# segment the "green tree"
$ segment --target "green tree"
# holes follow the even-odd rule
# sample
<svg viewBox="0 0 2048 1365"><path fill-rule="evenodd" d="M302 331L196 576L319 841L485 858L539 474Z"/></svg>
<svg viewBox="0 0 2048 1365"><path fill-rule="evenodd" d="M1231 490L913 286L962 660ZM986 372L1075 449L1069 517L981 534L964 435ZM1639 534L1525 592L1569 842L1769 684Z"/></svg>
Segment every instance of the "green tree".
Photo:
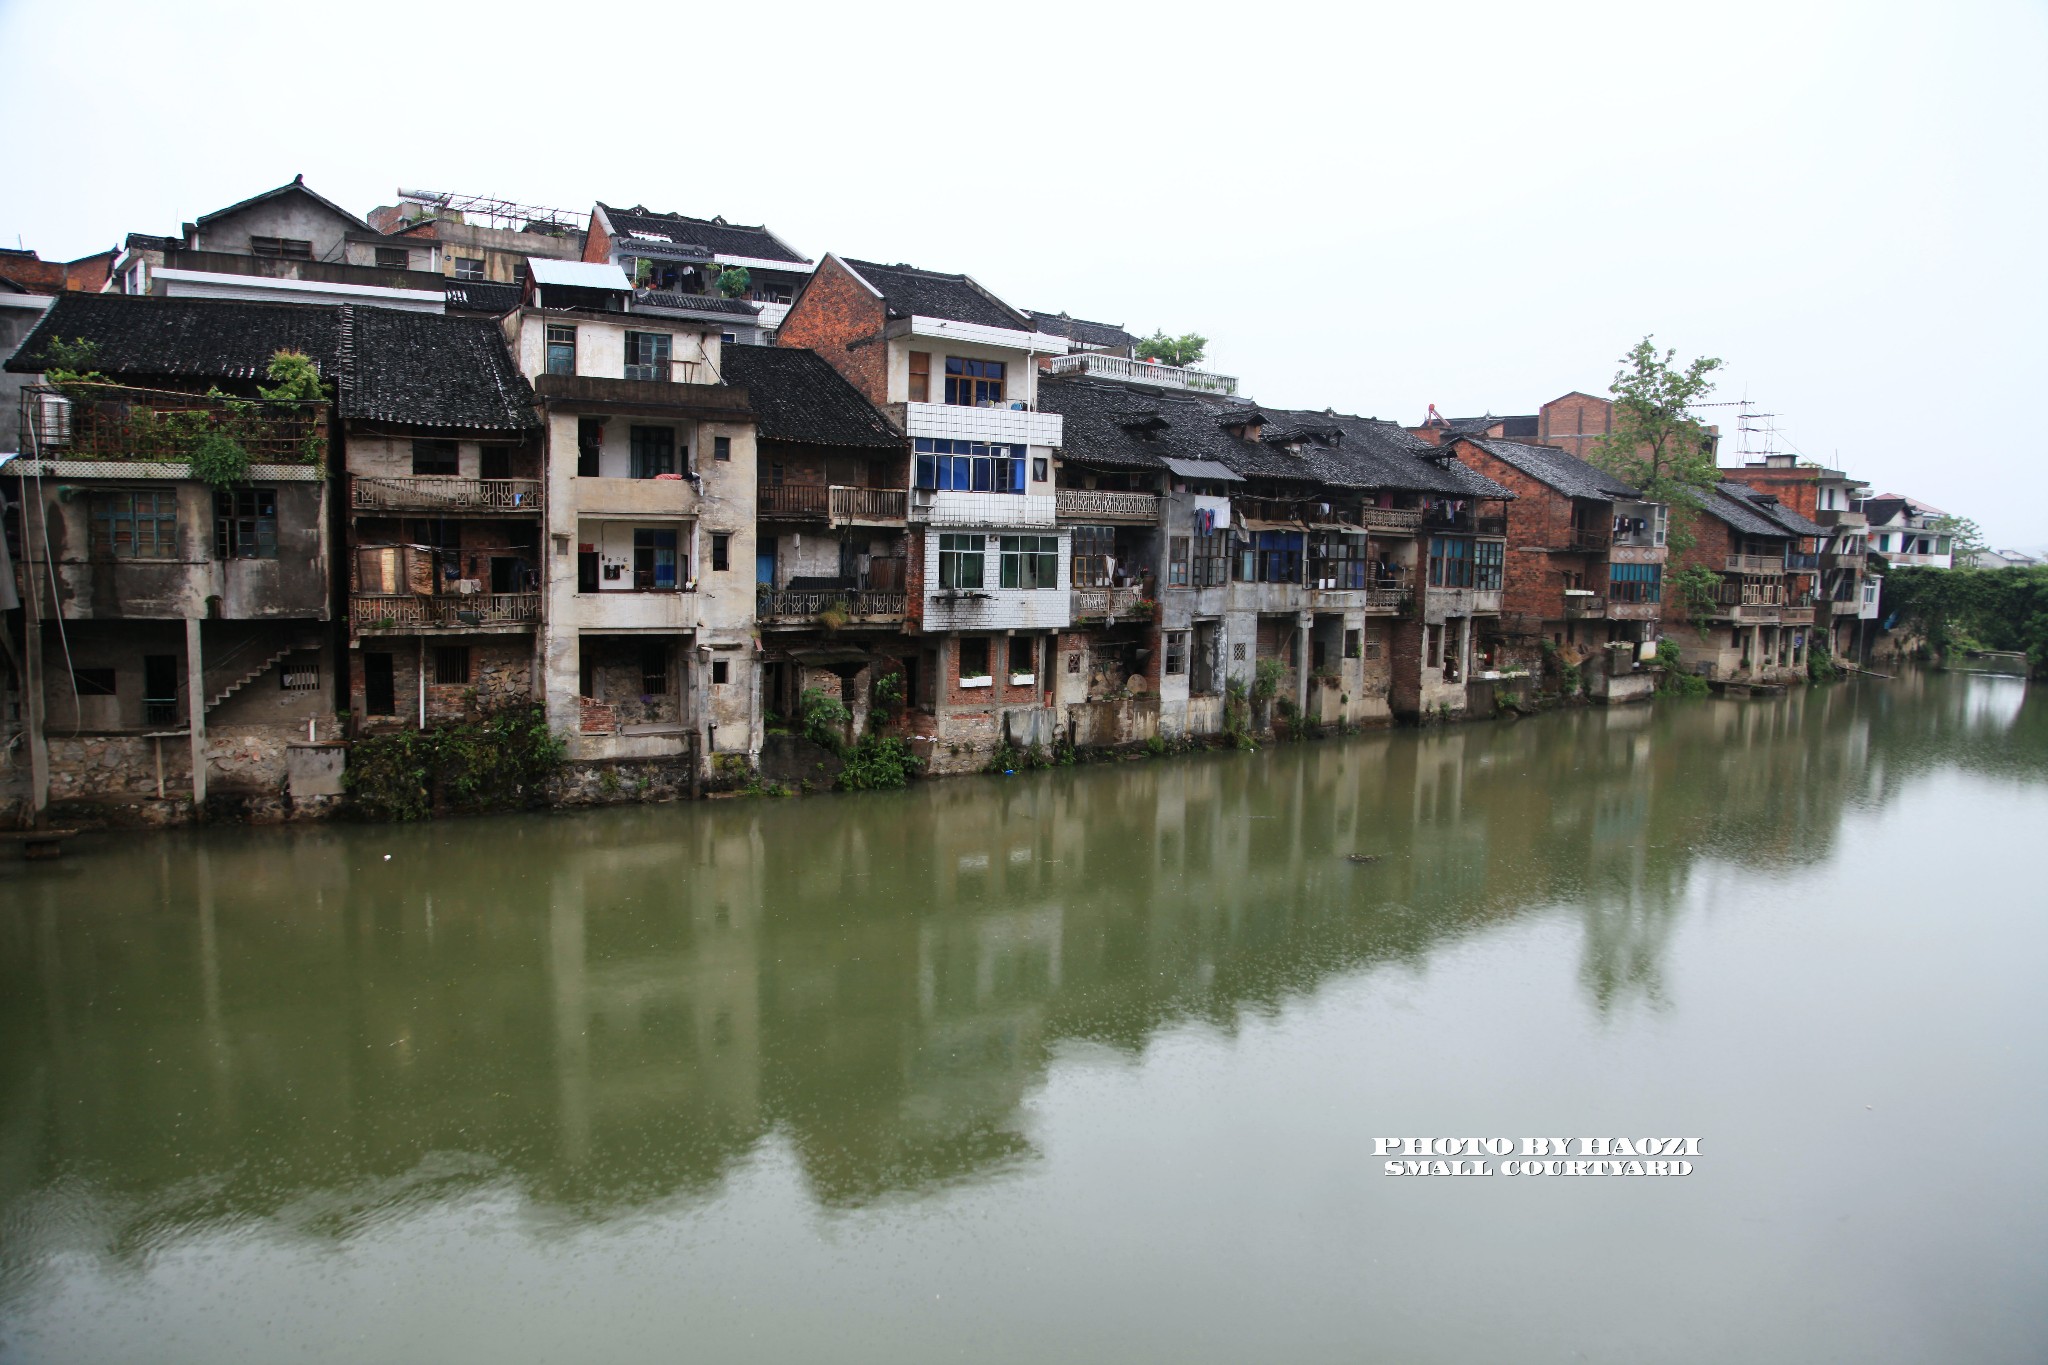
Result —
<svg viewBox="0 0 2048 1365"><path fill-rule="evenodd" d="M728 299L741 299L747 295L751 286L751 278L750 271L744 267L735 266L724 269L717 278L716 286L721 296Z"/></svg>
<svg viewBox="0 0 2048 1365"><path fill-rule="evenodd" d="M1660 354L1647 335L1624 358L1611 387L1614 398L1613 429L1591 452L1591 461L1670 507L1669 544L1680 554L1695 544L1694 519L1718 479L1713 437L1691 413L1690 408L1713 389L1712 374L1725 364L1718 358L1698 357L1682 367L1675 365L1676 351L1670 348Z"/></svg>
<svg viewBox="0 0 2048 1365"><path fill-rule="evenodd" d="M1958 567L1975 567L1977 555L1990 549L1977 523L1970 519L1945 514L1935 522L1934 528L1936 535L1951 537L1952 564Z"/></svg>
<svg viewBox="0 0 2048 1365"><path fill-rule="evenodd" d="M1136 349L1140 359L1178 367L1188 367L1200 364L1203 360L1208 339L1200 334L1191 332L1177 337L1167 335L1161 330L1138 342Z"/></svg>

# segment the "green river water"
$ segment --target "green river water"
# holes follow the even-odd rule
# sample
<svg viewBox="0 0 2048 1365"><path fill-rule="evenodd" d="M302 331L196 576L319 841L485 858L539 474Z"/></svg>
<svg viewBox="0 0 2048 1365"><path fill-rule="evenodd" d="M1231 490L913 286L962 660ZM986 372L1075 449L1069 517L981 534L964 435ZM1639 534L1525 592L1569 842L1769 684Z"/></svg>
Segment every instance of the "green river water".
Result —
<svg viewBox="0 0 2048 1365"><path fill-rule="evenodd" d="M1015 776L934 781L900 794L719 802L453 822L81 837L58 863L0 865L0 1361L1432 1362L2038 1362L2048 1357L2048 889L2048 694L2005 676L1923 673L1750 702L1686 702ZM1378 1137L1697 1137L1687 1177L1388 1177Z"/></svg>

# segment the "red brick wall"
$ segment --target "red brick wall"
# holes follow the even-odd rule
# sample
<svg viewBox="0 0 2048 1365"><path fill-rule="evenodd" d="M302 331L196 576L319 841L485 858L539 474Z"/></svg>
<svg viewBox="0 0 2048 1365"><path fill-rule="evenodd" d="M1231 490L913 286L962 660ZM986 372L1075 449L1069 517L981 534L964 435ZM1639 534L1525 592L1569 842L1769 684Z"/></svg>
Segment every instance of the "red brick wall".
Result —
<svg viewBox="0 0 2048 1365"><path fill-rule="evenodd" d="M1809 520L1813 520L1818 510L1818 470L1796 468L1782 469L1740 467L1719 470L1721 478L1742 483L1755 490L1776 496L1781 504L1797 511Z"/></svg>
<svg viewBox="0 0 2048 1365"><path fill-rule="evenodd" d="M1605 582L1604 556L1595 554L1554 554L1545 548L1568 544L1573 500L1470 443L1462 441L1457 445L1459 462L1511 489L1518 497L1506 505L1508 528L1502 603L1504 620L1527 616L1544 621L1564 620L1564 570L1584 573L1587 586L1598 592Z"/></svg>
<svg viewBox="0 0 2048 1365"><path fill-rule="evenodd" d="M1671 580L1681 569L1702 566L1721 572L1731 551L1731 532L1727 524L1704 512L1694 512L1691 521L1696 543L1682 555L1672 550L1665 569L1666 587L1663 597L1663 618L1668 627L1690 626L1690 610L1684 594Z"/></svg>
<svg viewBox="0 0 2048 1365"><path fill-rule="evenodd" d="M597 212L593 211L590 218L582 259L588 262L605 263L611 259L612 237L604 227Z"/></svg>
<svg viewBox="0 0 2048 1365"><path fill-rule="evenodd" d="M1574 391L1543 405L1539 412L1537 443L1556 446L1582 458L1588 458L1600 439L1612 428L1612 404L1606 400Z"/></svg>
<svg viewBox="0 0 2048 1365"><path fill-rule="evenodd" d="M827 256L802 290L775 336L778 346L813 349L877 406L888 402L886 362L887 347L881 342L886 315L881 299L833 257Z"/></svg>

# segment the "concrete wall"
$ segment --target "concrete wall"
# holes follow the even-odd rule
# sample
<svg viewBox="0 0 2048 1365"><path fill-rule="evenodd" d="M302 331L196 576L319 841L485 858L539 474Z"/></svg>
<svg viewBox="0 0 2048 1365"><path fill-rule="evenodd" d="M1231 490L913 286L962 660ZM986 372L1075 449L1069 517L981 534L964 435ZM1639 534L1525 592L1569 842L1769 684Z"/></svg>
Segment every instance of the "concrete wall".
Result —
<svg viewBox="0 0 2048 1365"><path fill-rule="evenodd" d="M312 260L342 262L346 254L346 233L361 230L360 225L326 207L306 193L286 193L200 226L193 249L253 256L251 237L261 236L310 241Z"/></svg>
<svg viewBox="0 0 2048 1365"><path fill-rule="evenodd" d="M41 319L52 300L48 296L0 294L0 363L12 357L27 334ZM37 382L40 376L13 374L0 369L0 453L23 452L20 422L21 392L26 385Z"/></svg>
<svg viewBox="0 0 2048 1365"><path fill-rule="evenodd" d="M217 559L215 491L196 480L45 478L40 482L64 615L71 619L122 618L328 619L330 610L327 555L327 482L284 482L261 485L276 490L277 554L273 559ZM96 494L139 488L174 491L177 501L177 542L175 559L94 558L89 534ZM41 553L40 533L33 548ZM34 484L22 488L32 496Z"/></svg>

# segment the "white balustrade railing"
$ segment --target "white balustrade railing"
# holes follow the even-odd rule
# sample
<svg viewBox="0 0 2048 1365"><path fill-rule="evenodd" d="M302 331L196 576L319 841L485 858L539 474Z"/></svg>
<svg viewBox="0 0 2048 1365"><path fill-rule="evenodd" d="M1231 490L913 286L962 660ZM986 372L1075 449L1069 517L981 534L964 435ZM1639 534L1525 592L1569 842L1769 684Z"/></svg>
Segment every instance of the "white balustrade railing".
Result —
<svg viewBox="0 0 2048 1365"><path fill-rule="evenodd" d="M1170 366L1105 354L1092 352L1056 357L1051 361L1051 373L1057 376L1080 375L1156 386L1222 394L1235 394L1238 381L1233 377L1181 367Z"/></svg>

